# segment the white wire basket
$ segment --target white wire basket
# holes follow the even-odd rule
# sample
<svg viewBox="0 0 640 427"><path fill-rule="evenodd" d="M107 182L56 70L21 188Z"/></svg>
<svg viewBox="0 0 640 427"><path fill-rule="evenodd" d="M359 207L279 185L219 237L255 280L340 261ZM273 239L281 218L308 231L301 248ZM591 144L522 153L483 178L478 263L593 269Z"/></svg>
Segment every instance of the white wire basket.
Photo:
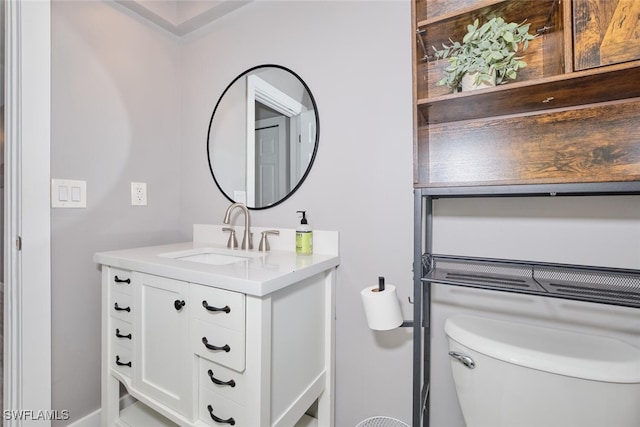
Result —
<svg viewBox="0 0 640 427"><path fill-rule="evenodd" d="M399 420L393 418L382 416L376 416L374 417L368 418L358 423L356 427L410 427L409 425Z"/></svg>

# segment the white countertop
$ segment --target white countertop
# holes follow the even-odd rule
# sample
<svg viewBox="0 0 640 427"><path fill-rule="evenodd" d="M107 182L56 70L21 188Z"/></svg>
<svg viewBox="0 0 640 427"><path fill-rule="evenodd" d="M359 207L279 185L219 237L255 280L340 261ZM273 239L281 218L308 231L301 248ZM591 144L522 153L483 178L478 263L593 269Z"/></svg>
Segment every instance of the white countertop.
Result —
<svg viewBox="0 0 640 427"><path fill-rule="evenodd" d="M234 291L256 296L263 296L339 265L341 259L335 254L297 255L294 251L273 250L266 252L250 251L255 257L239 262L223 265L213 265L164 257L160 254L204 248L215 248L226 251L226 245L201 242L181 243L95 253L94 261L100 264L121 268ZM234 250L235 253L242 254L242 250Z"/></svg>

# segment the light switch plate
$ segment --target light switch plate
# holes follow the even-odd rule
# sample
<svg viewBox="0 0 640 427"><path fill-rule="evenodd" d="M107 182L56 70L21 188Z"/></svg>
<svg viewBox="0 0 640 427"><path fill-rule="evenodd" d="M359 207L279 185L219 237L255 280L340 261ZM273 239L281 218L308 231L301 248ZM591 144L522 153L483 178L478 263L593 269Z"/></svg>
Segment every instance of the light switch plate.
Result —
<svg viewBox="0 0 640 427"><path fill-rule="evenodd" d="M86 181L62 179L51 179L51 208L86 208Z"/></svg>

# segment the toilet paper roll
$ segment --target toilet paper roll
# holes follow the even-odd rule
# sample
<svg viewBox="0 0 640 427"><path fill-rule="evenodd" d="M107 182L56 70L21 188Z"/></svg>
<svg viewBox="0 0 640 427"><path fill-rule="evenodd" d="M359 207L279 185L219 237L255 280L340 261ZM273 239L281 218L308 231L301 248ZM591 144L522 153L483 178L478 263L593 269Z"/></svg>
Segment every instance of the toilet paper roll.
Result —
<svg viewBox="0 0 640 427"><path fill-rule="evenodd" d="M380 291L378 286L369 287L362 290L361 295L368 324L371 329L376 330L389 330L399 327L403 322L403 316L401 310L399 301L396 294L396 286L387 284L384 290Z"/></svg>

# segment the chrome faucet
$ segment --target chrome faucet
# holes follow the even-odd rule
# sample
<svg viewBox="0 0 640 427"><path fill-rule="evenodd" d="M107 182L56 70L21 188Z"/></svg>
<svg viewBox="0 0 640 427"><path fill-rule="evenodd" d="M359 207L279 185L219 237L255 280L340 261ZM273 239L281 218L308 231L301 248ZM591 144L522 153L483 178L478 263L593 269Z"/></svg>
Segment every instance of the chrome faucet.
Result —
<svg viewBox="0 0 640 427"><path fill-rule="evenodd" d="M244 212L245 218L245 229L243 235L243 239L241 245L241 250L248 250L253 249L252 238L252 234L250 228L250 216L249 211L245 205L241 203L234 203L229 206L226 212L223 220L224 224L230 224L231 214L234 209L238 207Z"/></svg>

